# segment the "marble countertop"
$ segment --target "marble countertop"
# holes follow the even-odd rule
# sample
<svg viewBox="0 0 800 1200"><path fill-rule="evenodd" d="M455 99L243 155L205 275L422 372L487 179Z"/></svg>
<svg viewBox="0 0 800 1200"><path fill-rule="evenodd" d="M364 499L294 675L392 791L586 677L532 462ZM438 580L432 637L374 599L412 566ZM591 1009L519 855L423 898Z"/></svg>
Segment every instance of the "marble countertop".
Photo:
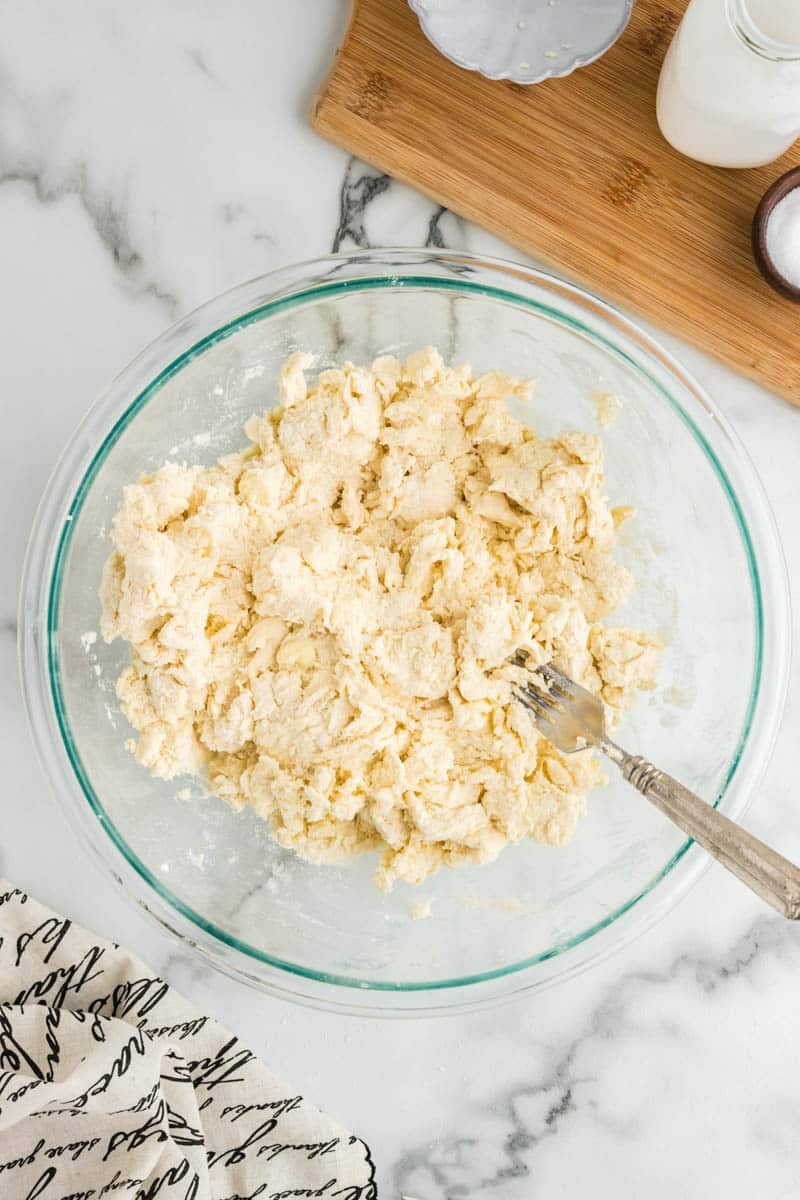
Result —
<svg viewBox="0 0 800 1200"><path fill-rule="evenodd" d="M130 358L178 316L226 287L285 263L353 245L434 245L520 255L314 136L305 114L347 20L344 1L255 2L85 0L81 5L0 0L0 374L2 398L0 541L4 549L0 594L0 759L4 767L0 872L44 901L135 950L195 1002L227 1020L274 1069L372 1144L382 1197L435 1200L642 1196L652 1199L800 1195L800 1085L797 1012L800 931L774 918L721 870L712 870L653 933L567 986L482 1014L407 1023L328 1015L259 996L199 965L128 905L111 882L88 863L50 796L28 735L15 666L15 602L25 543L40 493L60 449L86 408ZM795 593L800 585L797 453L800 413L692 349L669 342L734 423L762 475L784 539ZM800 859L800 808L796 769L800 679L794 670L784 726L764 785L748 816L750 828Z"/></svg>

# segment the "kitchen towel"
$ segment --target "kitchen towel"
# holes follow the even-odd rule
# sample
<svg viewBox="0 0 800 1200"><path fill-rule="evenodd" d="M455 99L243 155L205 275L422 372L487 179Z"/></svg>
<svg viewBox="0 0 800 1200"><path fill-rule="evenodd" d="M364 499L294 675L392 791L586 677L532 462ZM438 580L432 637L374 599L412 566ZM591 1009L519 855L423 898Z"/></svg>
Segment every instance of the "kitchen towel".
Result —
<svg viewBox="0 0 800 1200"><path fill-rule="evenodd" d="M61 917L11 885L0 881L0 1197L4 1200L278 1200L321 1197L325 1200L373 1200L377 1195L370 1149L281 1083L232 1033L202 1014L129 953Z"/></svg>

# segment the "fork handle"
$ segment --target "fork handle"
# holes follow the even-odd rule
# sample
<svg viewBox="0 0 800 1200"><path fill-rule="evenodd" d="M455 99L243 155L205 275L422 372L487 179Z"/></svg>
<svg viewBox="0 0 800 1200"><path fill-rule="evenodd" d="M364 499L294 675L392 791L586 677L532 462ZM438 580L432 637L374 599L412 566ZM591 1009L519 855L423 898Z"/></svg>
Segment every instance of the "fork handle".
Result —
<svg viewBox="0 0 800 1200"><path fill-rule="evenodd" d="M657 808L765 901L785 917L795 920L800 919L800 869L788 860L701 799L680 783L642 757L629 755L623 751L621 757L614 756L625 778Z"/></svg>

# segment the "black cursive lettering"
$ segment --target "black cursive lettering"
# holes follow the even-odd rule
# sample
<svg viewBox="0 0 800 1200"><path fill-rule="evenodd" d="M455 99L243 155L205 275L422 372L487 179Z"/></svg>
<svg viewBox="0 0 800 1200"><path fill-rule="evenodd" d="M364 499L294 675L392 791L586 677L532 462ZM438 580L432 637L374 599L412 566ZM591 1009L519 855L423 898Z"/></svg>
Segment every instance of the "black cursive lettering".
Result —
<svg viewBox="0 0 800 1200"><path fill-rule="evenodd" d="M154 1200L165 1186L183 1181L191 1169L188 1159L184 1158L178 1164L169 1168L163 1174L149 1181L147 1186L138 1190L136 1194L136 1200ZM194 1172L188 1184L183 1200L195 1200L198 1194L200 1181L198 1175Z"/></svg>
<svg viewBox="0 0 800 1200"><path fill-rule="evenodd" d="M230 1116L231 1124L251 1112L270 1110L277 1117L290 1113L302 1104L302 1097L298 1096L254 1104L242 1104L225 1106L220 1113L220 1119Z"/></svg>
<svg viewBox="0 0 800 1200"><path fill-rule="evenodd" d="M377 1187L373 1180L364 1185L347 1185L332 1194L332 1200L365 1200L377 1200L378 1195L377 1191Z"/></svg>
<svg viewBox="0 0 800 1200"><path fill-rule="evenodd" d="M164 997L168 992L168 987L160 977L144 977L137 980L129 980L115 986L109 994L95 999L89 1006L90 1011L109 1017L126 1017L130 1014L144 1018ZM104 1011L108 1005L109 1011Z"/></svg>
<svg viewBox="0 0 800 1200"><path fill-rule="evenodd" d="M123 1177L118 1169L114 1175L101 1189L99 1193L99 1200L115 1191L122 1189L130 1189L134 1186L141 1184L143 1180L137 1177Z"/></svg>
<svg viewBox="0 0 800 1200"><path fill-rule="evenodd" d="M43 1195L45 1190L52 1181L56 1174L56 1167L48 1167L39 1178L28 1193L24 1200L36 1200Z"/></svg>
<svg viewBox="0 0 800 1200"><path fill-rule="evenodd" d="M276 1192L270 1194L269 1200L292 1200L292 1198L310 1198L323 1197L326 1193L330 1194L330 1189L334 1186L337 1181L332 1178L317 1189L306 1188L292 1189Z"/></svg>
<svg viewBox="0 0 800 1200"><path fill-rule="evenodd" d="M60 1061L60 1044L55 1031L60 1026L61 1011L57 1009L48 1007L45 1016L45 1040L47 1048L46 1064L44 1077L48 1081L52 1081L56 1064Z"/></svg>
<svg viewBox="0 0 800 1200"><path fill-rule="evenodd" d="M207 1023L208 1017L200 1016L191 1020L168 1026L145 1028L145 1034L149 1039L162 1038L177 1038L183 1040L200 1032Z"/></svg>
<svg viewBox="0 0 800 1200"><path fill-rule="evenodd" d="M93 1149L99 1144L101 1139L98 1136L93 1138L81 1140L61 1145L50 1146L45 1152L45 1157L50 1159L57 1158L67 1155L75 1162L79 1159L82 1154Z"/></svg>
<svg viewBox="0 0 800 1200"><path fill-rule="evenodd" d="M41 979L33 982L13 999L13 1003L20 1005L30 1002L42 1002L46 999L53 1007L64 1007L65 1001L70 993L78 993L84 986L102 975L102 970L92 970L102 958L105 952L102 947L95 946L89 949L80 961L67 967L54 969Z"/></svg>
<svg viewBox="0 0 800 1200"><path fill-rule="evenodd" d="M260 1147L258 1151L258 1157L265 1156L269 1162L273 1161L283 1153L287 1151L305 1152L306 1157L309 1161L334 1151L341 1141L336 1137L324 1142L299 1144L291 1143L275 1143Z"/></svg>
<svg viewBox="0 0 800 1200"><path fill-rule="evenodd" d="M273 1131L278 1123L276 1118L271 1118L255 1128L241 1144L218 1152L208 1152L207 1159L209 1169L220 1163L228 1167L236 1165L247 1158L247 1151L255 1146Z"/></svg>
<svg viewBox="0 0 800 1200"><path fill-rule="evenodd" d="M94 1040L99 1043L104 1043L106 1040L106 1029L105 1025L106 1019L96 1013L81 1009L79 1010L71 1010L72 1017L79 1023L83 1024L91 1019L90 1031Z"/></svg>
<svg viewBox="0 0 800 1200"><path fill-rule="evenodd" d="M120 1115L124 1113L138 1113L150 1108L157 1100L161 1087L159 1081L152 1086L151 1090L130 1106L121 1109L113 1110L110 1115Z"/></svg>
<svg viewBox="0 0 800 1200"><path fill-rule="evenodd" d="M40 1082L43 1078L42 1071L36 1062L16 1039L12 1022L4 1008L0 1006L0 1070L16 1074L24 1064L27 1073L31 1074Z"/></svg>
<svg viewBox="0 0 800 1200"><path fill-rule="evenodd" d="M224 1044L213 1058L189 1061L187 1065L196 1090L202 1086L210 1090L223 1084L243 1083L245 1077L232 1074L254 1059L251 1052L244 1049L234 1050L238 1043L238 1039L234 1037Z"/></svg>
<svg viewBox="0 0 800 1200"><path fill-rule="evenodd" d="M42 946L49 946L47 953L43 955L43 961L47 963L66 935L72 923L67 919L54 916L48 918L32 931L20 934L16 944L17 948L16 965L19 966L26 951L37 938L41 939Z"/></svg>
<svg viewBox="0 0 800 1200"><path fill-rule="evenodd" d="M27 1166L33 1165L38 1154L45 1145L44 1139L39 1139L32 1151L27 1155L12 1159L0 1164L0 1172L13 1169L18 1169Z"/></svg>
<svg viewBox="0 0 800 1200"><path fill-rule="evenodd" d="M105 1072L96 1079L84 1093L64 1103L66 1108L84 1108L91 1097L101 1094L106 1091L115 1078L120 1078L126 1074L130 1067L135 1055L143 1056L146 1052L141 1031L137 1030L123 1046L120 1052Z"/></svg>

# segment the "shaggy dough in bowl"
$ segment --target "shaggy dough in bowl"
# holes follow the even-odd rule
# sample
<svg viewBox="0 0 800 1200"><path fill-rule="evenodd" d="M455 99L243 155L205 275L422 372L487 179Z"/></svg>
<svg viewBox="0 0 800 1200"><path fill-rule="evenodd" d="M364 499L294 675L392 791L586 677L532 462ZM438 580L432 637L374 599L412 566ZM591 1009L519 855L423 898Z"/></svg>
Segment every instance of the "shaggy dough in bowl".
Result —
<svg viewBox="0 0 800 1200"><path fill-rule="evenodd" d="M585 807L585 793L604 779L591 752L564 757L537 734L526 712L510 697L506 661L516 647L526 647L537 664L551 660L605 700L612 718L653 682L658 652L653 636L601 621L629 592L631 577L612 557L616 523L631 510L609 510L603 494L602 446L597 436L578 431L543 440L509 413L507 399L528 400L532 384L493 371L475 380L469 366L447 367L436 350L424 349L402 364L392 357L322 372L312 388L304 378L313 356L292 354L280 375L280 406L245 426L252 445L210 467L169 464L125 489L102 586L103 636L128 640L133 660L117 683L123 710L139 736L131 745L139 761L160 777L202 772L212 790L236 806L249 805L270 822L276 840L314 862L331 862L376 849L382 851L375 882L384 890L397 878L417 883L443 865L494 859L505 845L527 836L556 845L567 841Z"/></svg>

